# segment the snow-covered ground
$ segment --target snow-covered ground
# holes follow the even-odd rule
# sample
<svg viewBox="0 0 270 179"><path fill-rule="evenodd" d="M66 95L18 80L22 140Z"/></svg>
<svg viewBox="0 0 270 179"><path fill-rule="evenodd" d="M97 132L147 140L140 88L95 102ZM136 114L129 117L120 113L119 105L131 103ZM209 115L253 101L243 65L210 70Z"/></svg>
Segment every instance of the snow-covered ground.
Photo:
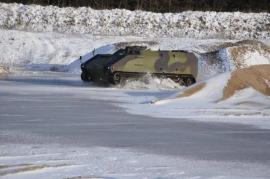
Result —
<svg viewBox="0 0 270 179"><path fill-rule="evenodd" d="M27 72L21 73L17 72L5 80L0 81L0 99L3 103L0 107L0 178L70 178L74 177L97 178L221 178L266 178L270 176L269 169L269 143L268 139L269 131L246 126L227 124L220 125L216 123L202 123L194 122L182 117L177 109L177 105L171 105L174 110L179 115L177 119L168 119L170 115L168 107L161 108L155 107L156 111L151 111L155 105L142 103L155 99L166 98L180 89L163 90L156 89L125 89L114 87L104 87L81 83L78 75L54 72ZM143 112L149 111L148 115L157 113L167 118L152 118L141 116L135 116L125 113L121 108L112 106L126 106L131 110L144 106ZM231 117L222 120L238 121L240 119ZM251 124L246 117L241 117L242 122L247 120L246 124ZM265 127L270 123L265 118ZM197 112L195 108L192 114ZM257 118L257 123L261 119Z"/></svg>
<svg viewBox="0 0 270 179"><path fill-rule="evenodd" d="M241 179L243 178L248 179L257 178L264 179L268 178L269 174L268 170L269 166L267 165L249 162L248 163L233 161L226 162L218 161L196 160L151 154L146 154L142 152L135 152L124 149L117 149L100 147L84 148L73 147L56 144L30 145L19 145L9 144L0 147L2 153L0 159L1 163L0 176L6 179L30 179L77 178L85 178L90 179L95 178L102 179L113 178L122 179L153 178L188 179L193 178L232 179L230 178Z"/></svg>

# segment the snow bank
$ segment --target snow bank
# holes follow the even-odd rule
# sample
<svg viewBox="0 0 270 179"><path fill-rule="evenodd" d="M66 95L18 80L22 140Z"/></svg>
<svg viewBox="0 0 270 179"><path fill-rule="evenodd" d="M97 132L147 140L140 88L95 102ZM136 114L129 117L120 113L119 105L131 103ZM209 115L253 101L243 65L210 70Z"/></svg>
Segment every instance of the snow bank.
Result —
<svg viewBox="0 0 270 179"><path fill-rule="evenodd" d="M165 97L164 99L153 102L153 106L143 108L147 108L141 112L136 107L134 113L139 114L147 114L155 116L160 116L178 118L176 117L193 118L204 117L208 118L221 117L243 117L247 118L251 117L255 117L269 118L270 114L270 65L257 65L251 67L237 70L233 72L229 72L221 74L210 79L194 85L188 88L183 89L169 97ZM153 111L158 111L158 115L157 113Z"/></svg>
<svg viewBox="0 0 270 179"><path fill-rule="evenodd" d="M40 71L59 71L80 73L80 63L79 57L83 55L82 61L87 60L93 56L92 50L96 53L112 53L115 49L115 43L130 41L144 41L147 39L132 37L105 37L88 35L70 34L63 34L52 32L39 33L11 30L4 30L0 29L0 64L11 67L25 67L28 69Z"/></svg>
<svg viewBox="0 0 270 179"><path fill-rule="evenodd" d="M207 44L199 45L199 47L194 47L194 51L199 54L199 71L198 80L204 80L214 76L221 73L249 67L253 65L266 64L270 64L270 47L264 43L254 40L242 40L244 41L228 42L213 44ZM201 53L202 48L205 52Z"/></svg>
<svg viewBox="0 0 270 179"><path fill-rule="evenodd" d="M231 13L221 12L200 12L188 11L180 13L156 13L140 11L132 11L116 9L112 10L96 10L84 7L78 8L60 8L52 6L45 7L36 5L8 4L0 3L0 27L7 29L13 29L42 32L43 31L50 32L54 31L58 32L81 33L100 35L134 35L138 36L173 37L211 38L270 38L270 32L269 28L270 18L270 13L245 13L235 12Z"/></svg>
<svg viewBox="0 0 270 179"><path fill-rule="evenodd" d="M186 105L190 104L194 107L199 105L200 106L210 103L212 103L216 102L222 98L223 94L223 90L227 84L227 83L230 78L230 73L224 73L210 79L205 82L202 82L198 84L196 84L190 87L180 91L180 93L178 92L167 99L155 102L155 104L161 104L172 103L176 102L180 105L181 104ZM189 90L193 91L194 87L195 89L196 87L200 88L190 95L186 95L186 94L190 94ZM199 103L197 102L200 101Z"/></svg>

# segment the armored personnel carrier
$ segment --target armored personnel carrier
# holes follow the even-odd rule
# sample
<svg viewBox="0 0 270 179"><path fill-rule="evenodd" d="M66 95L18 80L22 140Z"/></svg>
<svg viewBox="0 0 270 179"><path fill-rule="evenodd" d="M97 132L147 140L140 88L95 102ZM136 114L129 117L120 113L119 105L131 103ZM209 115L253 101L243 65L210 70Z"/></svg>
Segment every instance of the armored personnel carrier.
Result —
<svg viewBox="0 0 270 179"><path fill-rule="evenodd" d="M84 81L103 82L115 84L118 84L127 79L134 78L139 78L147 74L150 74L159 78L169 78L176 82L187 86L191 85L196 82L195 78L197 75L197 70L198 62L197 57L193 54L188 52L182 51L155 51L139 46L129 46L122 49L117 50L114 54L98 54L93 57L80 65L82 70L81 79Z"/></svg>

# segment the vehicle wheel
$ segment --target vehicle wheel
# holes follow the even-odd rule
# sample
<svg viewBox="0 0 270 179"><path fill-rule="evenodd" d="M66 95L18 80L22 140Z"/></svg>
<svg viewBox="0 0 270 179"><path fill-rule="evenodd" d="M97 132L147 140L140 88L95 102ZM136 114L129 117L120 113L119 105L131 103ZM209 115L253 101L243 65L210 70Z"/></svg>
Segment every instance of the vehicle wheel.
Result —
<svg viewBox="0 0 270 179"><path fill-rule="evenodd" d="M190 86L195 83L194 79L191 78L187 78L185 84L186 82L186 86Z"/></svg>
<svg viewBox="0 0 270 179"><path fill-rule="evenodd" d="M91 81L91 79L90 75L89 75L86 73L82 72L81 74L81 78L82 80L87 82Z"/></svg>
<svg viewBox="0 0 270 179"><path fill-rule="evenodd" d="M182 78L178 78L180 79L176 79L178 80L176 81L180 86L184 86L185 84L184 80Z"/></svg>
<svg viewBox="0 0 270 179"><path fill-rule="evenodd" d="M114 73L113 76L113 83L115 84L119 84L121 81L121 77L119 73Z"/></svg>
<svg viewBox="0 0 270 179"><path fill-rule="evenodd" d="M82 72L81 75L81 79L82 81L86 81L87 79L86 73Z"/></svg>

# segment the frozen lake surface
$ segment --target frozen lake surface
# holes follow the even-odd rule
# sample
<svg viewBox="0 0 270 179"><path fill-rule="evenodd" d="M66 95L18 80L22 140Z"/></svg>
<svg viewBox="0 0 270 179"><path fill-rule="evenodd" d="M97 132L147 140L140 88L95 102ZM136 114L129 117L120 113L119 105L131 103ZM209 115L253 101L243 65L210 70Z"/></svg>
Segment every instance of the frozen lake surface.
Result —
<svg viewBox="0 0 270 179"><path fill-rule="evenodd" d="M82 83L77 75L71 74L37 72L33 74L13 75L4 80L0 81L0 99L1 103L0 112L0 177L7 178L56 178L77 177L126 178L153 178L157 177L174 178L190 178L194 177L209 178L255 178L269 178L270 174L270 130L257 128L247 125L219 123L210 122L210 123L181 119L152 118L145 116L127 114L124 109L117 107L116 103L121 103L121 107L131 101L126 99L135 96L166 96L169 92L165 90L135 90L96 86ZM95 95L94 99L88 95Z"/></svg>

